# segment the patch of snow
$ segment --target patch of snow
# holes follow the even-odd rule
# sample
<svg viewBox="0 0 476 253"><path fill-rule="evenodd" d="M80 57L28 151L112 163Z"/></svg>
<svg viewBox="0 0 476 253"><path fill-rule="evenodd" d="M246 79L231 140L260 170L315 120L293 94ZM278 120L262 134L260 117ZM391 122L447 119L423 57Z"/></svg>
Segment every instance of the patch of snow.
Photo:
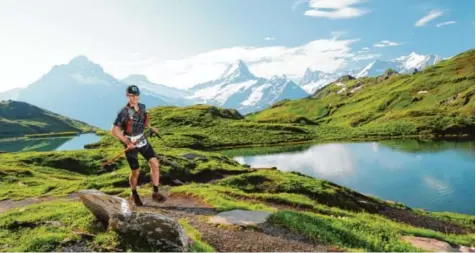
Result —
<svg viewBox="0 0 476 253"><path fill-rule="evenodd" d="M357 87L351 90L350 92L353 93L358 90L362 88L362 86L358 86L360 87Z"/></svg>
<svg viewBox="0 0 476 253"><path fill-rule="evenodd" d="M348 89L345 87L343 88L336 93L339 94L340 94L346 91Z"/></svg>
<svg viewBox="0 0 476 253"><path fill-rule="evenodd" d="M214 101L217 105L222 105L234 94L240 91L244 91L253 85L258 81L256 80L250 80L244 82L238 83L234 83L230 84L224 83L219 84L196 91L192 96L186 97L192 99L201 99L205 101Z"/></svg>
<svg viewBox="0 0 476 253"><path fill-rule="evenodd" d="M250 80L245 82L237 83L233 83L235 84L225 86L219 90L219 92L215 98L216 101L221 105L225 103L228 99L230 97L234 94L241 90L245 90L257 82L257 80Z"/></svg>
<svg viewBox="0 0 476 253"><path fill-rule="evenodd" d="M301 87L307 92L307 93L312 94L316 91L322 88L332 81L326 80L317 80L319 81L312 82L307 84Z"/></svg>
<svg viewBox="0 0 476 253"><path fill-rule="evenodd" d="M272 85L268 84L267 84L252 88L252 92L250 96L245 100L241 103L241 105L246 106L250 106L255 105L259 102L263 95L265 89L269 88Z"/></svg>

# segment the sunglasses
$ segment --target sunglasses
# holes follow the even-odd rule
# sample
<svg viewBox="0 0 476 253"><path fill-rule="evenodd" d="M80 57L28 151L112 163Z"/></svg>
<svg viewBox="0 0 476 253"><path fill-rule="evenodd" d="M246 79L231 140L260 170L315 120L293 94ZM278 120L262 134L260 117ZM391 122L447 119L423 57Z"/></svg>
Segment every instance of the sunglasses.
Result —
<svg viewBox="0 0 476 253"><path fill-rule="evenodd" d="M141 95L139 94L130 94L129 92L128 96L133 97L138 97Z"/></svg>

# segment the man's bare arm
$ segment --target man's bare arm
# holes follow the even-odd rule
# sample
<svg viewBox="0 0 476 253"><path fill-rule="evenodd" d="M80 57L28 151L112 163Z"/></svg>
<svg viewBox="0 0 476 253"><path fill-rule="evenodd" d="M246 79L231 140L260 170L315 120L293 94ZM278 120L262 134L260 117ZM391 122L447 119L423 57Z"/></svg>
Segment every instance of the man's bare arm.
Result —
<svg viewBox="0 0 476 253"><path fill-rule="evenodd" d="M122 134L122 130L121 128L117 126L113 126L112 129L112 133L115 137L121 141L126 145L127 145L132 142Z"/></svg>

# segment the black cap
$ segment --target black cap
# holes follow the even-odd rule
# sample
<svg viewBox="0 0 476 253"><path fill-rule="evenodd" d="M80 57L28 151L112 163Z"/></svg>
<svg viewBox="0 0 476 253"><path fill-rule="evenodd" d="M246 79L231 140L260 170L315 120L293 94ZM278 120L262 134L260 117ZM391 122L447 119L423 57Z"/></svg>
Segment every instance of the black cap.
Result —
<svg viewBox="0 0 476 253"><path fill-rule="evenodd" d="M131 85L127 87L127 93L137 95L141 94L140 93L139 88L135 85Z"/></svg>

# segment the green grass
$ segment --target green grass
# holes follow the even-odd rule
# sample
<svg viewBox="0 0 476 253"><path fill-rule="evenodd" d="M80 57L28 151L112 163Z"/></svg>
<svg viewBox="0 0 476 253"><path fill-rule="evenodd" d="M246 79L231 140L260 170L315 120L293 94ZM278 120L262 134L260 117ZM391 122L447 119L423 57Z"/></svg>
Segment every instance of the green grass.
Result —
<svg viewBox="0 0 476 253"><path fill-rule="evenodd" d="M475 230L474 229L475 225L475 216L473 215L462 214L458 213L444 212L430 212L417 209L413 211L418 214L428 216L441 220L450 222L456 224L461 225L459 226L463 227Z"/></svg>
<svg viewBox="0 0 476 253"><path fill-rule="evenodd" d="M128 192L129 188L128 178L130 169L124 156L115 161L119 169L111 173L105 173L101 171L103 161L113 157L121 150L115 149L96 149L94 150L35 152L10 153L1 155L2 159L0 169L0 200L8 199L19 200L30 197L47 196L64 196L82 189L98 189L107 193L116 194ZM210 180L219 177L223 174L234 174L246 172L250 170L237 162L225 156L215 153L207 153L186 149L168 149L158 146L156 150L158 154L165 157L166 161L163 161L160 170L160 176L162 184L171 183L175 178L185 182L190 181ZM150 183L150 171L145 160L140 156L141 173L146 181ZM201 154L206 156L206 161L198 160L187 160L181 156L187 153Z"/></svg>
<svg viewBox="0 0 476 253"><path fill-rule="evenodd" d="M60 251L66 240L74 241L78 241L81 237L74 232L93 233L101 234L103 238L109 236L110 232L99 232L95 230L93 226L94 217L86 208L82 203L70 201L56 201L52 202L33 205L19 209L10 210L5 213L0 214L0 251L35 251L39 252L52 251ZM96 245L100 248L110 246L105 244L103 239L102 245ZM89 242L89 246L93 248L93 242Z"/></svg>
<svg viewBox="0 0 476 253"><path fill-rule="evenodd" d="M173 193L184 194L194 196L199 198L203 200L207 203L211 205L218 211L227 211L235 209L254 210L258 210L275 211L276 209L269 207L262 203L255 203L248 201L243 200L239 200L232 196L226 193L226 187L221 188L218 186L207 184L197 184L194 183L174 188L172 190Z"/></svg>
<svg viewBox="0 0 476 253"><path fill-rule="evenodd" d="M216 252L216 250L211 246L202 240L200 232L191 226L188 222L186 218L182 218L177 221L183 226L185 231L189 238L193 240L193 244L191 246L190 251L195 252Z"/></svg>
<svg viewBox="0 0 476 253"><path fill-rule="evenodd" d="M162 135L163 140L157 140L157 142L168 147L183 147L197 149L217 149L227 147L232 147L252 145L262 145L277 144L285 142L291 142L295 143L312 140L314 135L311 130L304 127L290 125L281 123L277 124L260 124L244 119L236 114L235 110L221 109L213 106L205 105L197 105L185 107L177 107L169 106L151 108L151 122L152 126L157 127ZM106 135L98 144L99 147L107 147L113 145L117 145L115 138L110 135Z"/></svg>
<svg viewBox="0 0 476 253"><path fill-rule="evenodd" d="M316 241L330 245L335 245L350 251L422 251L399 239L404 235L418 236L437 239L466 246L474 246L474 234L459 235L445 234L426 229L416 228L406 225L397 223L378 216L362 213L351 218L345 217L335 217L307 212L282 211L272 214L268 221L305 234Z"/></svg>
<svg viewBox="0 0 476 253"><path fill-rule="evenodd" d="M259 171L227 178L220 181L220 185L236 188L248 193L281 193L298 194L303 195L313 200L322 205L337 207L341 209L353 211L374 211L377 206L386 205L383 201L367 196L361 194L345 187L340 186L328 181L316 179L293 172L288 173L279 171L269 170L259 170ZM367 201L368 204L363 204L358 201Z"/></svg>
<svg viewBox="0 0 476 253"><path fill-rule="evenodd" d="M351 212L337 208L320 204L316 201L306 196L301 194L285 193L281 192L277 193L247 193L237 188L229 187L213 184L188 184L188 185L177 187L172 189L172 192L176 193L189 195L197 197L203 200L215 208L220 211L227 211L235 209L254 210L276 211L276 209L268 205L268 203L285 204L296 207L305 208L324 214L340 216L353 216Z"/></svg>
<svg viewBox="0 0 476 253"><path fill-rule="evenodd" d="M399 237L397 233L388 229L383 226L375 226L367 220L363 221L355 220L340 219L309 213L300 213L284 211L273 214L269 219L271 222L286 227L294 231L298 231L305 234L317 242L329 245L334 245L349 251L353 250L362 251L419 251L409 245L399 241Z"/></svg>

